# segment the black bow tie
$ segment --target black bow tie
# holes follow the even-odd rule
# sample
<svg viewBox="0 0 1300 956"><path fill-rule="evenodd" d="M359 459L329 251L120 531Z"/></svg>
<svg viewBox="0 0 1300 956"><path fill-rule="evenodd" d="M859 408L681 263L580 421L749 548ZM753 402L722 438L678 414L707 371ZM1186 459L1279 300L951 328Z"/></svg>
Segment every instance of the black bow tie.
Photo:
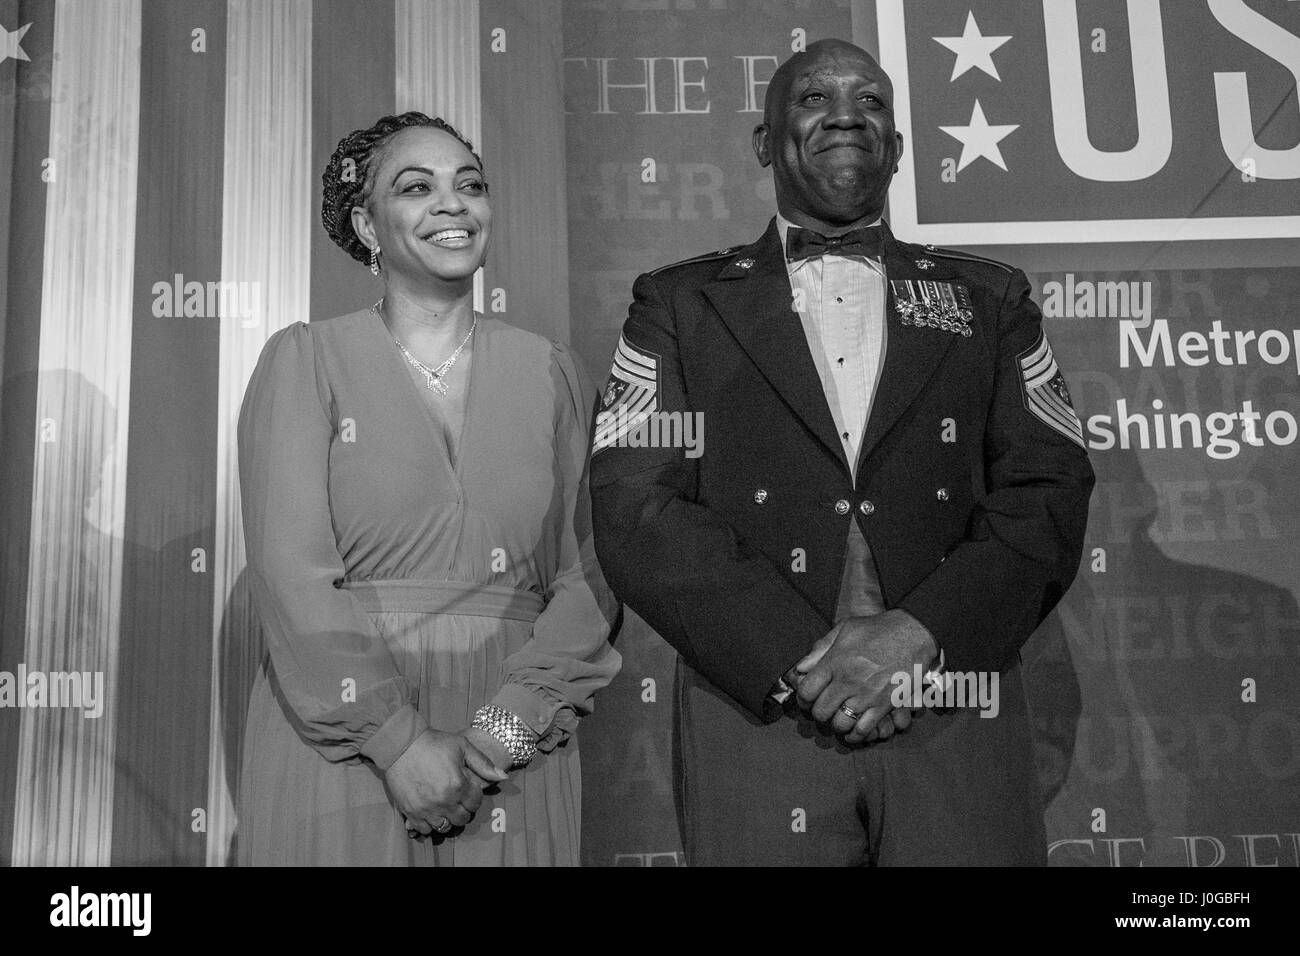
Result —
<svg viewBox="0 0 1300 956"><path fill-rule="evenodd" d="M827 255L883 256L883 229L879 226L857 228L839 236L827 237L814 231L791 225L786 232L786 257L788 262Z"/></svg>

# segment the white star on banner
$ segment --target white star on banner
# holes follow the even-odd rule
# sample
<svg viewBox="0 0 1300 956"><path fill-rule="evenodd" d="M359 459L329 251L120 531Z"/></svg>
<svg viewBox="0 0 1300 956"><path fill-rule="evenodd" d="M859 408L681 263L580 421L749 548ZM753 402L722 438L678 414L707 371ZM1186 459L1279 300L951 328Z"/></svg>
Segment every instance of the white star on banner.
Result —
<svg viewBox="0 0 1300 956"><path fill-rule="evenodd" d="M22 39L26 32L30 29L31 23L21 26L18 30L11 32L0 26L0 64L8 58L30 62L30 59L20 45Z"/></svg>
<svg viewBox="0 0 1300 956"><path fill-rule="evenodd" d="M941 130L961 142L963 146L957 169L958 173L976 159L982 157L986 158L1004 171L1008 171L997 143L1017 128L1020 124L990 126L978 100L975 100L969 124L965 126L939 126Z"/></svg>
<svg viewBox="0 0 1300 956"><path fill-rule="evenodd" d="M931 37L937 42L957 54L950 81L954 81L970 69L977 68L1000 82L1000 77L990 55L1009 40L1012 36L982 36L972 11L968 11L968 15L963 34L959 37Z"/></svg>

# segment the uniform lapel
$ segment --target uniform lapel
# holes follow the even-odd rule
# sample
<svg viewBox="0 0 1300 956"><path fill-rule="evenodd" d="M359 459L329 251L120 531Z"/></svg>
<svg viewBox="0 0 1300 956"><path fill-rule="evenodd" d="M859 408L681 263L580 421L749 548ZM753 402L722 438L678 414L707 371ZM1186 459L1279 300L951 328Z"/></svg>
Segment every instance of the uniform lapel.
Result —
<svg viewBox="0 0 1300 956"><path fill-rule="evenodd" d="M792 290L774 218L759 241L734 253L716 280L702 287L704 293L745 352L776 391L816 437L848 471L847 462L799 316L792 308Z"/></svg>
<svg viewBox="0 0 1300 956"><path fill-rule="evenodd" d="M886 355L860 451L857 474L863 475L863 462L930 380L945 354L961 336L934 328L902 324L891 282L910 279L947 281L954 278L943 259L938 257L928 258L905 248L889 233L885 241L887 320Z"/></svg>

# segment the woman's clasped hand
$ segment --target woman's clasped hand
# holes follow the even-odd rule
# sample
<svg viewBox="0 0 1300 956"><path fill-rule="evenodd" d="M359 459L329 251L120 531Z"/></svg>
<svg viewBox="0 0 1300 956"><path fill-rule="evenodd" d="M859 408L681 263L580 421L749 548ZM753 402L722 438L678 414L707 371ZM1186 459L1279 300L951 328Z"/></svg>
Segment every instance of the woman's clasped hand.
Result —
<svg viewBox="0 0 1300 956"><path fill-rule="evenodd" d="M388 770L384 778L392 801L405 818L407 830L414 835L427 836L433 832L447 833L454 827L463 827L470 821L482 802L484 790L505 780L509 774L493 765L492 760L461 735L428 730L415 740Z"/></svg>

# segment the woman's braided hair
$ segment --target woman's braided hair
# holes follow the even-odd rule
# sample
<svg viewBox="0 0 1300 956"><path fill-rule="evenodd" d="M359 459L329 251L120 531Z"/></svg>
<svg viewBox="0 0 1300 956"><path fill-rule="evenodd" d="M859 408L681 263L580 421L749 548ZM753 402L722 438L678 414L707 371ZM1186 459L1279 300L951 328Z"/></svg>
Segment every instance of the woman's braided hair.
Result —
<svg viewBox="0 0 1300 956"><path fill-rule="evenodd" d="M353 131L340 140L323 173L322 222L331 240L356 260L364 264L369 261L370 251L357 235L351 222L351 210L356 206L365 206L369 201L374 184L374 174L381 162L384 149L394 135L406 128L430 127L446 132L464 145L482 170L484 165L470 142L440 117L430 117L420 112L410 111L399 115L384 116L367 129Z"/></svg>

